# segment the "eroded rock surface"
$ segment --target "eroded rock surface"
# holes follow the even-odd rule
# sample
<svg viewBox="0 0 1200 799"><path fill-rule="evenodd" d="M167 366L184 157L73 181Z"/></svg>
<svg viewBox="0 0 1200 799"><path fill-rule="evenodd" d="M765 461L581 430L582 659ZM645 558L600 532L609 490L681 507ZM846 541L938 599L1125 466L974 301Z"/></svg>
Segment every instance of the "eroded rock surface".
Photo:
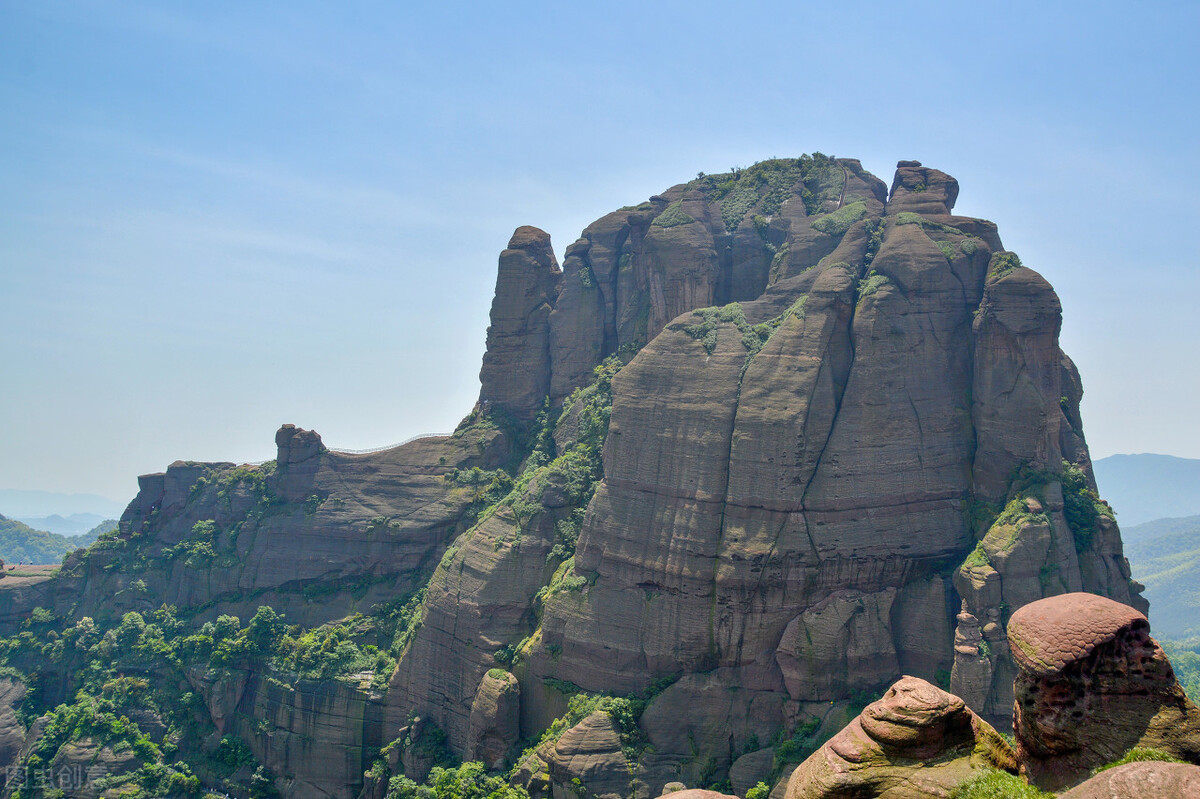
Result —
<svg viewBox="0 0 1200 799"><path fill-rule="evenodd" d="M1074 788L1060 795L1059 799L1147 799L1151 797L1174 797L1181 799L1200 796L1200 767L1188 764L1149 761L1131 763L1103 771Z"/></svg>
<svg viewBox="0 0 1200 799"><path fill-rule="evenodd" d="M502 769L510 750L520 738L520 725L519 708L520 686L513 674L497 669L491 669L482 679L471 707L470 723L467 740L467 759L481 761L490 769Z"/></svg>
<svg viewBox="0 0 1200 799"><path fill-rule="evenodd" d="M1016 612L1008 625L1008 637L1020 672L1015 683L1014 729L1023 774L1034 784L1047 790L1061 790L1086 778L1093 768L1116 760L1133 747L1155 748L1192 763L1200 764L1200 710L1186 698L1164 653L1150 635L1146 616L1124 604L1086 593L1072 593L1034 602Z"/></svg>
<svg viewBox="0 0 1200 799"><path fill-rule="evenodd" d="M918 678L904 677L890 688L880 700L867 706L860 715L791 773L785 799L857 799L864 796L885 799L920 799L949 796L954 787L971 776L974 769L988 767L1016 771L1015 755L995 730L964 705L963 701Z"/></svg>
<svg viewBox="0 0 1200 799"><path fill-rule="evenodd" d="M454 559L436 574L425 604L426 620L391 681L389 725L417 713L438 723L458 752L466 747L471 701L496 652L520 649L522 735L533 735L564 710L563 684L592 692L637 694L661 676L683 677L650 703L642 722L659 758L674 760L689 783L704 766L691 747L711 753L721 779L738 758L865 693L876 694L905 672L930 681L950 679L989 720L1005 724L1011 713L1014 667L1004 632L1011 611L1051 593L1084 589L1137 604L1115 523L1106 517L1068 523L1063 485L1069 468L1094 488L1078 411L1081 382L1058 345L1062 308L1048 281L1004 250L994 223L952 214L959 184L945 173L910 162L899 166L890 194L854 160L816 158L765 163L739 174L699 178L597 220L567 249L549 317L549 400L553 409L607 356L622 353L628 362L612 380L613 400L600 482L582 524L572 561L549 557L560 515L551 500L519 522L504 507L456 543ZM554 435L560 447L579 424L566 413ZM571 590L536 593L550 579L570 582ZM551 579L543 557L568 569ZM544 486L528 486L529 501L547 497ZM540 375L546 362L539 353L527 367ZM514 416L533 407L513 401Z"/></svg>
<svg viewBox="0 0 1200 799"><path fill-rule="evenodd" d="M26 695L26 687L23 682L9 677L0 677L0 769L17 763L25 740L26 730L16 715L15 708Z"/></svg>

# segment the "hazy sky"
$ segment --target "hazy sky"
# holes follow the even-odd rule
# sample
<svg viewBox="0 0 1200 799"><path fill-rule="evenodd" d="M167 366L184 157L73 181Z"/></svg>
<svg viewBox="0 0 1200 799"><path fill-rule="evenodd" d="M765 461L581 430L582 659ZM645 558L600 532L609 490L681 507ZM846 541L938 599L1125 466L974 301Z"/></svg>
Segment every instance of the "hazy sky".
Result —
<svg viewBox="0 0 1200 799"><path fill-rule="evenodd" d="M1200 174L1200 5L1193 3L734 3L112 2L0 1L0 487L98 493L124 502L136 492L135 477L181 459L245 461L274 457L273 433L284 421L317 429L330 447L366 448L452 428L474 403L498 253L519 224L544 227L560 253L592 219L704 172L812 151L856 158L890 184L896 160L916 158L956 176L962 186L957 212L996 220L1006 245L1056 285L1065 309L1063 344L1084 374L1084 420L1093 455L1148 451L1200 458L1200 336L1197 178Z"/></svg>

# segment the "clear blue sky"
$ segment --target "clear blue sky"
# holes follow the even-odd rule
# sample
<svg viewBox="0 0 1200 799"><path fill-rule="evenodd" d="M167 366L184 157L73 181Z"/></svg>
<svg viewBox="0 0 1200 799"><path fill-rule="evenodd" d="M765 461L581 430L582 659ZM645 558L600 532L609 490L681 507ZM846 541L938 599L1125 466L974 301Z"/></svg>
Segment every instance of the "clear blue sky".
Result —
<svg viewBox="0 0 1200 799"><path fill-rule="evenodd" d="M1094 456L1149 451L1200 458L1200 333L1196 179L1200 172L1200 6L1194 3L488 3L190 3L0 0L0 488L88 492L129 500L138 474L162 469L174 459L257 460L273 457L273 433L283 421L317 429L329 445L363 449L453 427L473 404L498 253L519 224L548 229L560 254L590 220L696 175L810 151L857 158L889 184L896 159L915 158L953 174L963 184L957 211L996 220L1006 244L1056 285L1065 306L1064 346L1084 372L1085 422Z"/></svg>

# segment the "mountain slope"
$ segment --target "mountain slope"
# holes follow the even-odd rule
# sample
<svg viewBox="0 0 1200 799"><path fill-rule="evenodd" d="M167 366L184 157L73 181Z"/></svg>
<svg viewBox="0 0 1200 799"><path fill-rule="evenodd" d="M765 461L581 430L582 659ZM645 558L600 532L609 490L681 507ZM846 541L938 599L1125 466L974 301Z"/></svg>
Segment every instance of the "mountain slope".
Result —
<svg viewBox="0 0 1200 799"><path fill-rule="evenodd" d="M1200 515L1181 518L1161 519L1122 529L1127 540L1125 551L1131 563L1134 578L1146 586L1144 595L1150 602L1150 617L1156 636L1163 638L1180 638L1200 635Z"/></svg>

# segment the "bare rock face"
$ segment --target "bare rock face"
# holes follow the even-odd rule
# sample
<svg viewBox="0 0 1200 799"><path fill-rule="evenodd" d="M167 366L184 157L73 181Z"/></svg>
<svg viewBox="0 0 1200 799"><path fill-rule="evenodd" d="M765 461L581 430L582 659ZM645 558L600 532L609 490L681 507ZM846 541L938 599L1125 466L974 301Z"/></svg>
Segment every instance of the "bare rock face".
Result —
<svg viewBox="0 0 1200 799"><path fill-rule="evenodd" d="M245 740L259 761L280 777L278 785L289 797L323 797L356 793L369 762L369 747L379 746L383 709L380 695L359 690L342 681L298 681L289 686L276 679L264 679L254 671L188 669L187 680L205 702L218 733L236 735Z"/></svg>
<svg viewBox="0 0 1200 799"><path fill-rule="evenodd" d="M496 291L491 311L491 325L488 331L487 348L480 377L482 385L480 402L485 407L495 404L522 420L531 420L539 410L550 389L549 318L556 297L561 274L547 234L536 227L519 227L500 257Z"/></svg>
<svg viewBox="0 0 1200 799"><path fill-rule="evenodd" d="M566 731L556 743L540 752L548 767L550 783L555 799L564 799L575 794L572 788L582 785L587 795L615 799L634 796L636 792L631 783L631 769L621 747L620 737L608 713L597 710Z"/></svg>
<svg viewBox="0 0 1200 799"><path fill-rule="evenodd" d="M22 700L26 693L26 687L21 681L8 677L0 677L0 764L6 766L18 763L26 732L15 712L15 707Z"/></svg>
<svg viewBox="0 0 1200 799"><path fill-rule="evenodd" d="M685 788L673 791L665 791L658 799L669 796L673 799L737 799L737 797L715 791L700 789L688 789Z"/></svg>
<svg viewBox="0 0 1200 799"><path fill-rule="evenodd" d="M1014 728L1023 774L1034 784L1047 790L1061 790L1083 780L1096 767L1115 760L1135 746L1158 749L1192 763L1200 764L1200 709L1187 700L1162 649L1150 636L1146 616L1125 605L1088 593L1072 593L1033 602L1015 613L1008 626L1008 639L1020 671L1015 684Z"/></svg>
<svg viewBox="0 0 1200 799"><path fill-rule="evenodd" d="M501 769L510 750L520 738L519 696L521 687L512 673L494 668L484 675L472 704L467 737L467 759L481 761L490 769Z"/></svg>
<svg viewBox="0 0 1200 799"><path fill-rule="evenodd" d="M712 755L721 779L738 757L869 692L875 694L906 672L930 681L947 679L992 723L1007 723L1015 671L1004 629L1013 610L1053 593L1085 589L1134 606L1140 601L1111 518L1068 519L1073 474L1094 489L1078 411L1081 383L1058 344L1062 308L1048 282L1005 250L992 222L952 215L959 184L947 174L911 162L899 165L891 194L853 159L812 158L763 163L741 173L700 178L597 220L567 250L548 322L550 407L588 381L599 359L622 352L628 362L614 378L602 479L587 509L567 575L574 589L535 595L548 578L537 560L550 551L558 517L551 501L520 524L503 508L456 542L454 558L431 582L423 625L393 677L388 699L389 725L415 714L435 720L457 751L465 751L470 705L496 651L520 647L522 736L534 735L564 710L564 696L547 686L569 683L585 691L636 695L661 676L683 676L649 703L641 722L659 758L675 763L690 783L702 767L692 746ZM555 437L561 446L578 421L565 414ZM542 355L530 354L524 372L542 374ZM535 407L512 399L514 416ZM529 501L546 493L530 485Z"/></svg>
<svg viewBox="0 0 1200 799"><path fill-rule="evenodd" d="M1013 752L995 730L965 706L962 700L918 678L904 677L794 771L788 782L786 799L857 799L864 796L885 799L919 799L948 796L955 786L971 776L974 769L989 767L1015 771L1016 763Z"/></svg>
<svg viewBox="0 0 1200 799"><path fill-rule="evenodd" d="M1146 799L1150 797L1177 797L1182 798L1200 796L1200 767L1188 764L1149 761L1131 763L1103 771L1072 789L1060 795L1060 799Z"/></svg>

